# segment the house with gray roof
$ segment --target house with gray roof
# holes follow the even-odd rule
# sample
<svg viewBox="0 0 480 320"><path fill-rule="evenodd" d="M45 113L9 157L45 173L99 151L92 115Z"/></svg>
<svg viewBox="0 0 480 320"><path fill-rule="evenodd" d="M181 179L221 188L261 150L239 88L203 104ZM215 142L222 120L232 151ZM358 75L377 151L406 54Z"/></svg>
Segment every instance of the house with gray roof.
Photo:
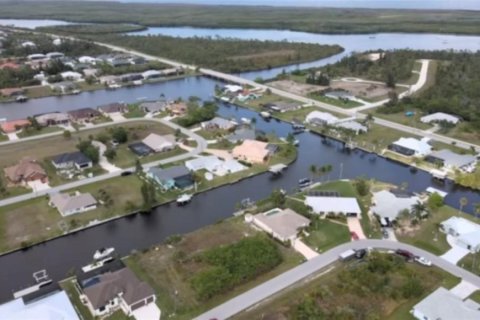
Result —
<svg viewBox="0 0 480 320"><path fill-rule="evenodd" d="M338 128L341 128L350 131L354 132L357 135L361 133L366 133L368 130L368 128L360 123L352 120L348 121L341 121L337 122L334 126Z"/></svg>
<svg viewBox="0 0 480 320"><path fill-rule="evenodd" d="M165 101L144 101L146 102L142 102L139 106L140 110L141 110L146 113L157 113L162 112L167 110L168 103Z"/></svg>
<svg viewBox="0 0 480 320"><path fill-rule="evenodd" d="M466 155L458 154L450 150L446 149L441 150L433 152L426 157L425 160L432 163L436 163L440 164L449 170L460 170L466 172L473 172L477 163L477 157L473 155Z"/></svg>
<svg viewBox="0 0 480 320"><path fill-rule="evenodd" d="M236 122L219 117L214 117L213 119L206 121L205 121L201 123L201 127L205 130L229 130L233 129L238 125Z"/></svg>
<svg viewBox="0 0 480 320"><path fill-rule="evenodd" d="M146 138L142 140L142 143L149 147L151 149L155 152L163 152L167 151L172 150L176 147L176 139L174 135L170 134L164 135L159 135L154 133L150 133Z"/></svg>
<svg viewBox="0 0 480 320"><path fill-rule="evenodd" d="M241 127L236 130L231 134L227 137L227 140L233 143L235 143L247 140L255 140L257 134L255 130L248 127Z"/></svg>
<svg viewBox="0 0 480 320"><path fill-rule="evenodd" d="M297 110L301 108L301 105L297 102L296 102L276 101L278 102L267 103L263 105L263 107L269 109L269 110L282 113L285 112Z"/></svg>
<svg viewBox="0 0 480 320"><path fill-rule="evenodd" d="M413 205L414 205L419 201L419 197L413 195L402 193L393 192L388 190L382 190L373 194L371 211L375 214L382 218L388 219L390 221L394 221L398 216L401 211L407 210L411 210Z"/></svg>
<svg viewBox="0 0 480 320"><path fill-rule="evenodd" d="M80 285L88 308L94 317L106 315L120 309L128 316L134 316L135 311L143 307L148 306L155 308L156 295L152 287L145 282L140 280L130 269L125 267L116 271L110 271L85 280ZM160 320L160 311L157 306L157 311L156 316L150 315L149 320Z"/></svg>
<svg viewBox="0 0 480 320"><path fill-rule="evenodd" d="M276 208L266 212L260 213L251 217L252 221L255 225L279 240L284 242L287 241L294 241L300 229L307 227L310 223L310 220L290 209L282 209ZM247 221L250 218L246 216Z"/></svg>
<svg viewBox="0 0 480 320"><path fill-rule="evenodd" d="M61 124L64 125L69 123L69 117L67 113L58 112L54 112L52 113L48 113L37 116L35 118L38 124L42 126L46 126L57 125Z"/></svg>
<svg viewBox="0 0 480 320"><path fill-rule="evenodd" d="M95 198L89 193L80 193L78 192L72 195L65 193L59 193L55 194L50 197L49 205L57 209L62 216L68 216L74 214L83 212L93 210L97 208L97 202Z"/></svg>
<svg viewBox="0 0 480 320"><path fill-rule="evenodd" d="M55 156L52 160L52 165L58 170L74 169L81 170L92 167L93 165L92 160L87 157L86 155L79 151L75 152L65 153Z"/></svg>
<svg viewBox="0 0 480 320"><path fill-rule="evenodd" d="M480 304L477 303L470 299L464 300L450 291L443 287L439 287L438 289L414 306L410 312L416 320L454 320L458 319L467 320L476 320L480 319Z"/></svg>
<svg viewBox="0 0 480 320"><path fill-rule="evenodd" d="M111 104L102 105L96 108L101 112L101 113L107 116L110 114L113 114L124 113L128 111L128 107L127 104L123 103L109 103Z"/></svg>
<svg viewBox="0 0 480 320"><path fill-rule="evenodd" d="M146 177L156 182L160 186L162 190L167 191L173 189L185 189L191 187L194 183L192 175L188 168L185 166L181 165L164 169L155 167L149 168L146 172Z"/></svg>

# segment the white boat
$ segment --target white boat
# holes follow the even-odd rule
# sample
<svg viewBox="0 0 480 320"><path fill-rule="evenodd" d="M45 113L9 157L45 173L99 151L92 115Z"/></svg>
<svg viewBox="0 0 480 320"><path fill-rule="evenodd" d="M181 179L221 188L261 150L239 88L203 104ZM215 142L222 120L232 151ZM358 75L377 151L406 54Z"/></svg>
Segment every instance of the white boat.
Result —
<svg viewBox="0 0 480 320"><path fill-rule="evenodd" d="M121 85L117 84L109 84L108 87L110 89L116 89L121 88Z"/></svg>
<svg viewBox="0 0 480 320"><path fill-rule="evenodd" d="M190 202L193 196L189 194L183 194L179 196L176 201L177 201L177 203L181 205Z"/></svg>
<svg viewBox="0 0 480 320"><path fill-rule="evenodd" d="M76 95L76 94L80 94L81 91L77 89L76 89L72 91L71 94Z"/></svg>
<svg viewBox="0 0 480 320"><path fill-rule="evenodd" d="M95 270L114 260L114 258L112 257L107 257L107 258L100 260L86 266L82 267L82 271L85 273Z"/></svg>
<svg viewBox="0 0 480 320"><path fill-rule="evenodd" d="M272 118L271 117L271 114L269 112L263 111L261 112L260 113L260 114L263 118L268 119Z"/></svg>
<svg viewBox="0 0 480 320"><path fill-rule="evenodd" d="M108 248L101 248L95 251L95 252L93 256L94 259L97 260L103 259L107 257L114 252L115 249L112 247Z"/></svg>
<svg viewBox="0 0 480 320"><path fill-rule="evenodd" d="M230 102L230 98L224 96L220 98L221 101L226 102Z"/></svg>
<svg viewBox="0 0 480 320"><path fill-rule="evenodd" d="M251 124L252 121L250 120L252 119L244 118L245 117L241 118L241 122L245 124Z"/></svg>
<svg viewBox="0 0 480 320"><path fill-rule="evenodd" d="M133 85L134 85L138 86L143 85L143 81L141 80L135 80L134 82L133 80Z"/></svg>

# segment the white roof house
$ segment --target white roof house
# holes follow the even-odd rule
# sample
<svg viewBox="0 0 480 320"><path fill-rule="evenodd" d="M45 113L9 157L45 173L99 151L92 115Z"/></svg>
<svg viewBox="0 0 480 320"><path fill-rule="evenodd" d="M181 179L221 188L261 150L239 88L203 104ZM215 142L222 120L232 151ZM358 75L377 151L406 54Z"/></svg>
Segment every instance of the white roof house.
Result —
<svg viewBox="0 0 480 320"><path fill-rule="evenodd" d="M31 54L27 56L27 59L30 60L41 60L46 59L46 56L43 54L37 53L35 54Z"/></svg>
<svg viewBox="0 0 480 320"><path fill-rule="evenodd" d="M431 145L428 144L429 138L423 138L420 140L413 138L403 138L403 137L398 140L392 143L393 148L390 148L397 152L409 155L409 151L414 153L410 155L414 155L418 157L425 156L431 153L432 149Z"/></svg>
<svg viewBox="0 0 480 320"><path fill-rule="evenodd" d="M24 48L31 47L36 47L36 44L34 42L30 41L26 41L22 43L21 42L21 46Z"/></svg>
<svg viewBox="0 0 480 320"><path fill-rule="evenodd" d="M148 70L142 73L142 77L147 80L148 79L161 77L163 74L163 73L157 70Z"/></svg>
<svg viewBox="0 0 480 320"><path fill-rule="evenodd" d="M430 114L420 118L421 122L426 123L438 122L445 121L453 124L457 124L460 120L460 118L446 113L438 112L436 113Z"/></svg>
<svg viewBox="0 0 480 320"><path fill-rule="evenodd" d="M440 230L454 237L457 245L469 250L472 252L476 252L480 250L480 225L463 218L459 217L451 217L440 224Z"/></svg>
<svg viewBox="0 0 480 320"><path fill-rule="evenodd" d="M480 319L480 305L477 303L469 299L464 301L458 296L443 287L440 287L412 308L411 313L417 320L454 320L458 319L467 320L473 320Z"/></svg>
<svg viewBox="0 0 480 320"><path fill-rule="evenodd" d="M224 90L228 92L235 93L243 91L243 87L238 85L225 85L224 88Z"/></svg>
<svg viewBox="0 0 480 320"><path fill-rule="evenodd" d="M142 140L142 142L156 152L161 152L171 150L176 146L176 141L175 136L171 134L165 135L159 135L154 133L150 133L146 138Z"/></svg>
<svg viewBox="0 0 480 320"><path fill-rule="evenodd" d="M241 164L237 161L233 159L228 160L224 161L215 156L203 156L198 158L186 161L185 166L191 171L206 170L209 172L218 176L223 176L230 173L235 173L246 169L246 167Z"/></svg>
<svg viewBox="0 0 480 320"><path fill-rule="evenodd" d="M312 196L307 196L305 202L306 205L312 208L315 213L320 214L326 214L331 212L336 213L355 216L361 214L361 209L358 203L356 198L350 197L334 197Z"/></svg>
<svg viewBox="0 0 480 320"><path fill-rule="evenodd" d="M60 74L62 78L62 79L67 80L76 81L82 79L82 74L81 74L77 72L71 71L65 71Z"/></svg>
<svg viewBox="0 0 480 320"><path fill-rule="evenodd" d="M430 154L427 158L431 161L437 160L441 162L446 169L452 170L459 169L464 171L469 172L473 171L477 162L477 157L473 155L464 155L458 154L447 149L442 149L444 150L435 151Z"/></svg>
<svg viewBox="0 0 480 320"><path fill-rule="evenodd" d="M77 60L81 63L90 64L94 64L96 62L96 58L89 56L82 56Z"/></svg>
<svg viewBox="0 0 480 320"><path fill-rule="evenodd" d="M52 43L53 45L58 46L62 44L62 40L59 38L57 38L53 40Z"/></svg>
<svg viewBox="0 0 480 320"><path fill-rule="evenodd" d="M213 119L206 121L205 121L201 123L201 127L206 130L218 129L225 130L229 130L234 128L238 125L237 124L236 122L219 117L214 117Z"/></svg>
<svg viewBox="0 0 480 320"><path fill-rule="evenodd" d="M79 320L79 318L65 291L60 291L33 301L29 303L25 303L21 298L0 305L0 319L19 320L36 320L40 319L45 320Z"/></svg>
<svg viewBox="0 0 480 320"><path fill-rule="evenodd" d="M387 190L383 190L372 194L373 196L372 200L373 204L371 208L372 212L383 218L386 218L392 221L396 219L399 213L404 210L411 210L412 206L419 201L419 197L415 196L408 196L404 195L400 196Z"/></svg>
<svg viewBox="0 0 480 320"><path fill-rule="evenodd" d="M302 228L306 227L310 224L310 220L290 209L283 209L276 208L253 216L252 222L257 226L281 241L293 241L297 236L298 231Z"/></svg>
<svg viewBox="0 0 480 320"><path fill-rule="evenodd" d="M74 195L70 195L66 193L58 193L51 196L49 203L52 207L54 207L59 211L62 216L68 216L73 214L87 211L96 209L97 205L96 199L89 193L78 193Z"/></svg>
<svg viewBox="0 0 480 320"><path fill-rule="evenodd" d="M365 126L355 121L347 121L343 122L337 122L334 127L338 127L355 132L355 134L357 134L368 131L368 128Z"/></svg>
<svg viewBox="0 0 480 320"><path fill-rule="evenodd" d="M310 124L319 125L325 125L323 124L331 125L336 123L339 119L331 114L326 112L314 111L312 111L312 112L308 114L305 121Z"/></svg>

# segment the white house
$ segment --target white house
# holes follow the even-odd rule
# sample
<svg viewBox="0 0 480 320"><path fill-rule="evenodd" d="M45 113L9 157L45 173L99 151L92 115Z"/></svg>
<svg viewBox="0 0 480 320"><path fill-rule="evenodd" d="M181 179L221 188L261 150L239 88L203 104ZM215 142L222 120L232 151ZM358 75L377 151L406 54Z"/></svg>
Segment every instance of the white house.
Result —
<svg viewBox="0 0 480 320"><path fill-rule="evenodd" d="M82 79L82 74L78 73L79 72L70 71L66 71L61 73L60 74L63 80L77 81L81 79Z"/></svg>
<svg viewBox="0 0 480 320"><path fill-rule="evenodd" d="M373 193L371 211L379 216L379 217L387 219L390 221L394 221L398 216L401 211L407 210L411 210L413 205L414 205L419 201L419 197L412 195L396 193L392 192L388 190L384 190L377 192Z"/></svg>
<svg viewBox="0 0 480 320"><path fill-rule="evenodd" d="M312 111L312 112L308 114L305 121L310 124L315 125L332 125L336 123L339 119L330 113L317 111Z"/></svg>
<svg viewBox="0 0 480 320"><path fill-rule="evenodd" d="M366 133L368 130L369 129L365 126L355 121L351 120L347 121L340 121L335 124L335 128L336 127L348 130L353 132L358 135L358 134L362 133Z"/></svg>
<svg viewBox="0 0 480 320"><path fill-rule="evenodd" d="M56 59L63 58L64 56L64 54L60 52L50 52L46 54L46 57L49 59Z"/></svg>
<svg viewBox="0 0 480 320"><path fill-rule="evenodd" d="M82 56L77 60L81 63L90 64L95 64L96 60L97 62L96 58L89 56Z"/></svg>
<svg viewBox="0 0 480 320"><path fill-rule="evenodd" d="M225 130L229 130L233 129L238 125L236 122L219 117L214 117L213 119L206 121L205 121L201 123L201 127L205 130L218 130L216 129Z"/></svg>
<svg viewBox="0 0 480 320"><path fill-rule="evenodd" d="M472 253L480 251L480 225L463 218L459 217L451 217L440 224L440 230L445 233L455 238L456 244L462 247L471 251Z"/></svg>
<svg viewBox="0 0 480 320"><path fill-rule="evenodd" d="M53 40L52 43L54 46L58 46L62 44L62 40L59 38L57 38Z"/></svg>
<svg viewBox="0 0 480 320"><path fill-rule="evenodd" d="M156 152L161 152L168 151L174 149L176 145L176 141L175 136L171 134L165 135L159 135L154 133L150 133L146 138L142 140L143 143Z"/></svg>
<svg viewBox="0 0 480 320"><path fill-rule="evenodd" d="M477 162L477 157L473 155L464 155L458 154L447 149L443 149L441 150L433 152L426 157L425 160L434 163L439 163L444 166L445 169L450 170L455 170L457 169L466 172L474 172Z"/></svg>
<svg viewBox="0 0 480 320"><path fill-rule="evenodd" d="M46 59L46 56L43 54L38 53L34 54L31 54L27 56L27 59L33 61L37 60L41 60Z"/></svg>
<svg viewBox="0 0 480 320"><path fill-rule="evenodd" d="M191 171L205 170L209 172L218 176L223 176L230 173L235 173L246 169L246 167L241 164L237 161L233 159L228 160L224 161L215 156L202 156L185 162L185 166Z"/></svg>
<svg viewBox="0 0 480 320"><path fill-rule="evenodd" d="M245 216L246 220L252 219L253 224L270 234L282 242L295 240L300 229L306 227L310 224L310 220L290 209L282 209L276 208L266 212L255 215L253 217Z"/></svg>
<svg viewBox="0 0 480 320"><path fill-rule="evenodd" d="M453 124L457 124L460 120L460 118L446 113L438 112L436 113L430 114L426 116L421 117L421 122L426 123L444 122L448 122Z"/></svg>
<svg viewBox="0 0 480 320"><path fill-rule="evenodd" d="M419 140L415 138L403 138L403 137L398 140L392 143L388 148L393 151L407 156L423 157L426 156L432 152L432 146L428 144L429 138L423 138Z"/></svg>
<svg viewBox="0 0 480 320"><path fill-rule="evenodd" d="M142 73L142 77L146 80L151 79L155 79L161 77L163 75L162 72L161 72L157 70L148 70Z"/></svg>
<svg viewBox="0 0 480 320"><path fill-rule="evenodd" d="M50 197L49 205L56 208L62 216L68 216L74 214L88 211L93 210L97 208L97 202L95 198L89 193L80 193L78 192L74 195L65 194L59 193L55 194Z"/></svg>
<svg viewBox="0 0 480 320"><path fill-rule="evenodd" d="M232 93L237 93L243 91L243 87L238 85L225 85L224 87L224 91Z"/></svg>
<svg viewBox="0 0 480 320"><path fill-rule="evenodd" d="M472 300L468 299L464 300L455 294L443 287L440 287L412 308L414 309L410 311L414 318L418 320L476 320L480 319L480 305Z"/></svg>
<svg viewBox="0 0 480 320"><path fill-rule="evenodd" d="M320 214L329 214L327 213L343 214L349 216L357 216L361 214L361 209L358 203L356 198L350 197L334 197L312 196L307 196L305 202L306 205L312 208L315 213Z"/></svg>
<svg viewBox="0 0 480 320"><path fill-rule="evenodd" d="M20 298L11 301L0 305L0 319L19 320L32 320L36 319L47 320L57 320L61 319L66 320L79 320L79 318L65 291L57 291L47 295L27 302Z"/></svg>

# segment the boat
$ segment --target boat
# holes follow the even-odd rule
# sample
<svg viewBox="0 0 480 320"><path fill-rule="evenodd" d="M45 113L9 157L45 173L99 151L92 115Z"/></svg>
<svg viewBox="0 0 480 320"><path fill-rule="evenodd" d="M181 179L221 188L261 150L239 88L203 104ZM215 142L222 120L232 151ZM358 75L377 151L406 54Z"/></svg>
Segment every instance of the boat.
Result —
<svg viewBox="0 0 480 320"><path fill-rule="evenodd" d="M114 260L114 258L112 257L108 257L106 258L101 260L97 260L97 261L83 267L82 266L82 271L85 273L95 270L102 267L106 264Z"/></svg>
<svg viewBox="0 0 480 320"><path fill-rule="evenodd" d="M71 94L76 95L76 94L80 94L81 91L77 89L76 89L72 91Z"/></svg>
<svg viewBox="0 0 480 320"><path fill-rule="evenodd" d="M226 103L230 102L230 98L223 96L224 97L220 97L220 100L224 102L228 102Z"/></svg>
<svg viewBox="0 0 480 320"><path fill-rule="evenodd" d="M121 85L117 84L109 84L108 87L108 89L116 89L121 88Z"/></svg>
<svg viewBox="0 0 480 320"><path fill-rule="evenodd" d="M299 180L298 184L300 188L305 188L311 185L312 184L312 180L308 178L304 178Z"/></svg>
<svg viewBox="0 0 480 320"><path fill-rule="evenodd" d="M179 196L176 201L177 201L177 204L182 205L186 204L191 201L191 200L193 196L189 194L183 194Z"/></svg>
<svg viewBox="0 0 480 320"><path fill-rule="evenodd" d="M141 80L135 80L134 82L133 80L133 85L138 86L143 85L143 81Z"/></svg>
<svg viewBox="0 0 480 320"><path fill-rule="evenodd" d="M28 99L29 98L23 95L20 95L16 97L15 101L18 102L26 102Z"/></svg>
<svg viewBox="0 0 480 320"><path fill-rule="evenodd" d="M115 250L113 247L108 247L110 248L101 248L95 251L95 252L93 256L94 259L97 260L103 259L107 257L112 254Z"/></svg>
<svg viewBox="0 0 480 320"><path fill-rule="evenodd" d="M250 121L252 120L244 117L242 117L241 120L242 123L247 124L251 124L252 121Z"/></svg>
<svg viewBox="0 0 480 320"><path fill-rule="evenodd" d="M260 111L260 114L263 118L268 119L272 118L271 117L271 114L270 113L266 111L262 111L261 113Z"/></svg>

